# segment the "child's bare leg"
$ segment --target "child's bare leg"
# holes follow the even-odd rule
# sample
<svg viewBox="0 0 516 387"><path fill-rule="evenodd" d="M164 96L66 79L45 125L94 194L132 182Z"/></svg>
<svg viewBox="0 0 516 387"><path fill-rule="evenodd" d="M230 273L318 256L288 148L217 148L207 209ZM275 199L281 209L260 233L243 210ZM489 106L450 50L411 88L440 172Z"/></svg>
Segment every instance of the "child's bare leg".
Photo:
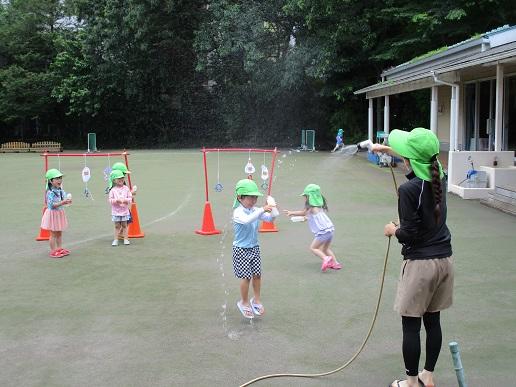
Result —
<svg viewBox="0 0 516 387"><path fill-rule="evenodd" d="M335 256L334 252L330 249L331 241L330 239L329 241L325 242L322 248L321 249L327 256L331 256L333 261L336 262L337 262L336 256Z"/></svg>
<svg viewBox="0 0 516 387"><path fill-rule="evenodd" d="M324 261L325 257L327 256L321 248L323 245L323 243L316 239L314 239L311 244L310 246L310 250L311 250L313 254L319 257Z"/></svg>
<svg viewBox="0 0 516 387"><path fill-rule="evenodd" d="M121 221L121 234L123 237L123 239L128 239L128 230L127 221L123 221L122 223Z"/></svg>
<svg viewBox="0 0 516 387"><path fill-rule="evenodd" d="M260 304L261 304L260 296L261 288L261 276L259 275L254 275L252 281L252 283L254 298L255 303Z"/></svg>
<svg viewBox="0 0 516 387"><path fill-rule="evenodd" d="M50 236L49 240L50 250L52 252L56 250L56 232L54 231L50 231Z"/></svg>
<svg viewBox="0 0 516 387"><path fill-rule="evenodd" d="M251 279L246 278L242 278L240 282L240 288L242 305L247 306L249 306L249 298L248 296Z"/></svg>
<svg viewBox="0 0 516 387"><path fill-rule="evenodd" d="M55 245L56 249L58 249L62 248L62 231L57 231L56 234L56 238Z"/></svg>
<svg viewBox="0 0 516 387"><path fill-rule="evenodd" d="M117 240L120 234L121 230L121 222L114 222L115 231L114 234L114 239Z"/></svg>

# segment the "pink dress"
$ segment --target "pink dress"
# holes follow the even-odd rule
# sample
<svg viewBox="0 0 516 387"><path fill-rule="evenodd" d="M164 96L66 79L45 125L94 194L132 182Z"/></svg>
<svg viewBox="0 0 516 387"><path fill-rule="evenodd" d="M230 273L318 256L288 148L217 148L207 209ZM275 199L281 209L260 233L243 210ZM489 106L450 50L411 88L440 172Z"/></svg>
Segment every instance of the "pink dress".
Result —
<svg viewBox="0 0 516 387"><path fill-rule="evenodd" d="M61 231L65 230L68 226L68 224L65 212L63 206L58 207L54 207L54 203L62 201L66 197L66 193L60 189L52 189L47 191L46 198L47 207L46 208L41 221L41 228L45 230L54 231Z"/></svg>

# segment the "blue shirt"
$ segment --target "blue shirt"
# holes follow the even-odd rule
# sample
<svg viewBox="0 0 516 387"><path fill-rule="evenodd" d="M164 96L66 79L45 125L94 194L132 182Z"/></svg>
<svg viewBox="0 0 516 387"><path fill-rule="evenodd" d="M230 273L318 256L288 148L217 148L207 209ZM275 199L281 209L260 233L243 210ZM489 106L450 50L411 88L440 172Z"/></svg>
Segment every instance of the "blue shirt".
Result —
<svg viewBox="0 0 516 387"><path fill-rule="evenodd" d="M48 190L47 189L46 197L46 201L48 209L53 210L61 210L65 209L62 206L58 207L54 207L54 202L59 202L65 199L66 197L66 192L59 188L53 188Z"/></svg>
<svg viewBox="0 0 516 387"><path fill-rule="evenodd" d="M247 209L240 204L236 209L235 207L233 214L234 236L233 246L244 248L251 248L258 245L258 229L260 220L271 221L273 218L271 214L264 212L263 208L251 207L253 208Z"/></svg>

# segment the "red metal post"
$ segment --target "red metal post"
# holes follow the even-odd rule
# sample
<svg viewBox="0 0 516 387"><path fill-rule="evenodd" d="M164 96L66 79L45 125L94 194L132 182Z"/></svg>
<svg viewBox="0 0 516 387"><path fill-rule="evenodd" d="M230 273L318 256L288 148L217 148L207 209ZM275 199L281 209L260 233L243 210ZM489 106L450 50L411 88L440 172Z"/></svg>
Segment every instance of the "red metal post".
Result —
<svg viewBox="0 0 516 387"><path fill-rule="evenodd" d="M123 153L125 161L125 164L128 170L130 170L129 168L128 161L127 152L124 151ZM132 190L132 185L131 178L130 174L127 174L129 186L129 189Z"/></svg>

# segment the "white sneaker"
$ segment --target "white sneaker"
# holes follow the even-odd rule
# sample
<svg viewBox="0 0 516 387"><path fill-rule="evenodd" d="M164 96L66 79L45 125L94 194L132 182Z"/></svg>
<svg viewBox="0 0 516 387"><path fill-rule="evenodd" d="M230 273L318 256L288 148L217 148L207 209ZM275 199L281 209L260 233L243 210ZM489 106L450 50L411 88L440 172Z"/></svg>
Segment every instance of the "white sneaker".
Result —
<svg viewBox="0 0 516 387"><path fill-rule="evenodd" d="M112 246L118 246L119 242L118 243L118 239L115 239L114 241L113 239Z"/></svg>
<svg viewBox="0 0 516 387"><path fill-rule="evenodd" d="M130 241L128 239L124 239L123 244L126 245L130 245Z"/></svg>

